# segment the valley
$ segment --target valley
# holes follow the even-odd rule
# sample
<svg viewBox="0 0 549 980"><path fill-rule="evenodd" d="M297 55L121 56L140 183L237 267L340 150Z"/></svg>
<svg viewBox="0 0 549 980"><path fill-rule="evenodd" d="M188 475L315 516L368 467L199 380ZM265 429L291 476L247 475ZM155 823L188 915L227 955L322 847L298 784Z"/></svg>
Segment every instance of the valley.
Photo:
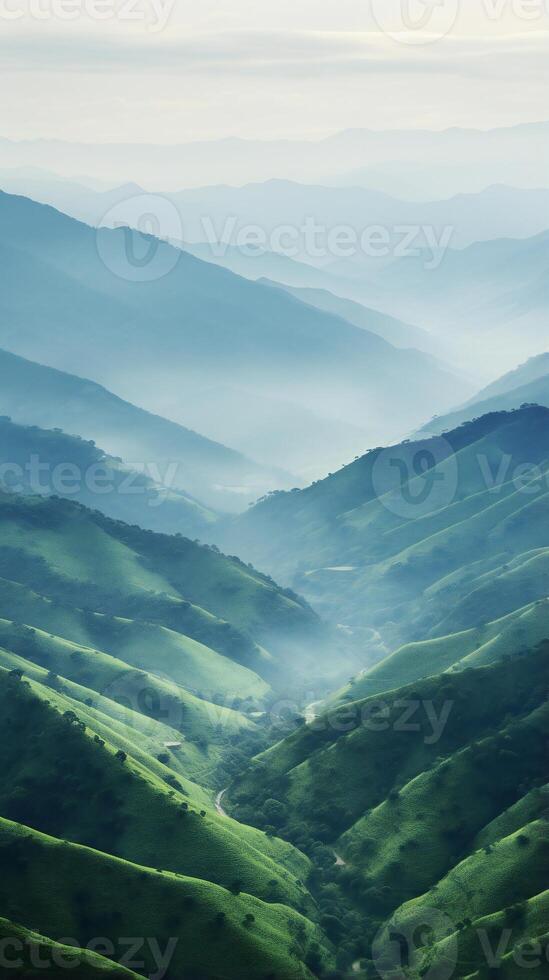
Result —
<svg viewBox="0 0 549 980"><path fill-rule="evenodd" d="M327 16L330 3L314 14L315 30L288 29L284 3L275 9L269 37L251 26L267 10L248 4L243 35L235 11L202 5L203 26L189 44L184 31L151 32L145 50L119 18L123 46L92 33L79 49L80 23L47 26L66 76L94 94L104 83L97 52L117 66L108 100L78 118L96 137L0 139L0 978L132 980L545 980L549 947L549 370L547 122L471 128L433 108L455 75L463 101L470 76L439 57L434 39L406 51L391 32L345 31ZM360 111L383 110L384 128L357 126L321 138L312 118L308 138L276 136L292 107L317 106L308 94L311 49L319 78L336 79L343 61L348 95L363 71L384 77ZM183 140L176 80L183 64L198 83L185 88L186 109L208 114L234 90L225 77L227 42L249 81L215 130L228 138ZM267 139L234 136L236 114L245 119L282 52L301 82L277 114L262 106ZM415 91L414 128L390 125L394 81L399 106ZM482 78L494 67L474 34L466 57ZM158 120L170 118L170 142L147 142L153 104ZM157 57L166 86L159 102L151 95ZM122 143L134 107L141 127ZM37 77L23 117L42 96ZM206 95L209 74L216 75L216 98ZM424 74L430 94L414 89ZM340 87L337 114L348 110Z"/></svg>

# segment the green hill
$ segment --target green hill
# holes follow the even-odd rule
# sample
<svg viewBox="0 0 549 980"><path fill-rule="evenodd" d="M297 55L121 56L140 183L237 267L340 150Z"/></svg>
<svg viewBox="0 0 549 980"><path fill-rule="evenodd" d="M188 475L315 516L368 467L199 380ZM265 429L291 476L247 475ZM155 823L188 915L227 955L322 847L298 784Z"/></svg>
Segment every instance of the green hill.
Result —
<svg viewBox="0 0 549 980"><path fill-rule="evenodd" d="M0 898L6 917L27 929L38 930L55 943L69 935L83 948L97 935L106 936L116 962L123 954L115 935L174 936L178 950L167 976L212 977L264 977L269 970L281 978L310 976L304 961L330 960L330 951L314 921L316 909L302 881L309 875L309 861L289 845L216 813L212 792L180 775L174 748L154 756L151 741L170 732L163 721L140 725L140 712L123 707L120 712L107 695L82 701L83 688L0 648L0 768L0 855L3 870Z"/></svg>
<svg viewBox="0 0 549 980"><path fill-rule="evenodd" d="M189 429L137 407L90 380L30 361L4 350L0 350L0 411L19 425L56 429L94 441L114 457L122 457L130 465L139 461L154 466L155 482L162 482L162 475L168 473L175 489L189 493L216 510L231 512L244 509L248 502L275 486L291 486L292 477L281 471L262 466L240 454Z"/></svg>
<svg viewBox="0 0 549 980"><path fill-rule="evenodd" d="M422 678L448 670L454 671L489 664L536 645L549 637L549 599L545 598L519 609L500 619L469 630L405 645L361 674L334 696L333 700L355 700L392 690Z"/></svg>
<svg viewBox="0 0 549 980"><path fill-rule="evenodd" d="M267 905L245 894L235 895L221 887L186 876L153 870L79 845L61 841L3 819L0 823L0 845L4 869L0 886L2 905L12 910L10 915L29 930L31 922L40 924L40 931L51 937L72 935L83 948L97 936L107 936L114 947L113 959L121 959L129 950L122 936L156 937L157 944L142 943L138 952L149 975L159 969L155 951L170 952L167 980L177 980L183 974L193 979L215 977L240 980L244 973L251 980L261 980L268 974L288 980L307 980L311 975L303 961L322 943L321 934L302 917L279 905ZM33 883L47 880L48 888L32 888Z"/></svg>
<svg viewBox="0 0 549 980"><path fill-rule="evenodd" d="M546 590L535 571L519 586L504 587L500 579L526 560L527 553L547 547L547 527L549 439L549 411L539 406L510 413L491 414L441 436L374 450L337 473L303 491L271 496L234 522L224 538L224 546L230 546L232 536L241 540L241 553L295 587L321 611L350 626L376 628L389 649L430 634L440 636L499 618L545 595ZM484 573L491 599L484 593L474 601ZM447 620L449 609L454 617L451 627Z"/></svg>
<svg viewBox="0 0 549 980"><path fill-rule="evenodd" d="M262 754L230 786L227 805L231 813L264 829L273 823L277 833L305 850L315 862L313 888L324 916L340 916L347 907L348 924L340 933L341 960L348 968L353 958L370 959L377 936L390 951L389 932L412 936L425 909L449 916L457 933L465 921L499 913L544 891L548 848L546 735L549 723L546 694L548 670L549 642L535 649L495 658L485 666L462 666L459 671L430 676L395 690L385 687L366 700L348 701L323 713ZM467 972L474 973L484 962L477 952ZM435 953L430 945L421 963L431 962Z"/></svg>
<svg viewBox="0 0 549 980"><path fill-rule="evenodd" d="M70 969L72 976L79 980L132 980L136 980L138 974L110 961L104 956L90 950L78 948L57 942L0 917L0 942L6 952L5 961L9 964L6 968L9 975L15 976L15 970L19 970L19 976L30 977L37 975L37 962L41 975L52 976L61 969Z"/></svg>
<svg viewBox="0 0 549 980"><path fill-rule="evenodd" d="M243 889L273 902L275 896L291 905L311 909L303 885L297 885L296 874L307 875L307 860L280 841L267 842L261 833L219 817L208 794L189 783L185 786L172 774L170 761L160 764L151 756L134 750L134 735L128 720L117 729L127 735L124 740L109 725L109 716L102 709L89 711L71 697L71 693L30 679L30 688L5 671L0 678L5 732L2 760L4 779L0 795L0 814L59 838L71 840L151 866L163 868L219 883L228 888L238 879ZM79 804L82 798L87 800L85 809Z"/></svg>
<svg viewBox="0 0 549 980"><path fill-rule="evenodd" d="M182 656L203 659L207 670L207 651L173 636L174 631L208 646L211 642L219 652L261 674L268 682L287 681L287 671L306 672L308 663L324 661L327 675L344 671L354 655L344 652L344 638L327 629L304 601L235 558L227 558L214 548L205 547L184 538L157 534L117 522L70 502L0 494L0 575L59 606L70 607L68 638L117 654L118 633L126 634L121 646L132 646L128 655L134 665L147 669L152 666L159 629L137 640L130 627L111 619L130 619L173 631L162 635L160 669ZM52 614L50 605L48 616L56 618L55 634L64 636L59 607ZM87 637L78 637L74 631L82 628L82 615L74 609L85 612ZM44 603L31 597L30 604L45 610ZM342 662L333 661L334 648L340 649ZM184 672L175 673L174 680L185 683ZM22 620L29 626L35 625L30 615ZM253 679L248 675L248 693L252 693ZM216 670L209 676L212 687ZM103 642L105 632L111 639Z"/></svg>
<svg viewBox="0 0 549 980"><path fill-rule="evenodd" d="M93 443L55 430L51 431L34 426L16 425L6 418L0 418L0 466L2 470L4 487L22 493L65 497L89 507L99 509L111 518L122 519L149 529L192 536L205 535L218 519L218 515L182 491L156 483L146 474L125 467L119 459L108 456Z"/></svg>

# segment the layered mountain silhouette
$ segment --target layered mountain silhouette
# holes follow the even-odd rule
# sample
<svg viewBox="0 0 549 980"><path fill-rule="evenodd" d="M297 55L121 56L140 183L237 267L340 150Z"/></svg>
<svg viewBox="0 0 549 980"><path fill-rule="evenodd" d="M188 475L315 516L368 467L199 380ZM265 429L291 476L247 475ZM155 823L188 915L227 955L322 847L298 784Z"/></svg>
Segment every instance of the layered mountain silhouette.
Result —
<svg viewBox="0 0 549 980"><path fill-rule="evenodd" d="M94 441L113 456L122 457L126 464L148 469L150 477L154 471L158 482L168 478L172 488L189 493L210 507L229 512L242 510L262 493L275 487L292 485L292 477L282 471L263 467L242 455L162 417L145 411L118 397L94 382L39 364L0 349L0 412L21 425L56 429Z"/></svg>
<svg viewBox="0 0 549 980"><path fill-rule="evenodd" d="M433 405L443 411L469 393L465 384L422 352L396 349L378 337L300 302L284 293L242 279L149 237L122 229L97 231L55 211L22 198L2 194L0 246L5 281L1 302L3 320L0 343L4 349L72 373L83 374L140 405L243 451L264 463L288 466L285 439L301 450L301 473L340 463L380 434L398 433L432 413ZM346 437L339 446L317 443L335 424ZM317 445L309 445L314 431Z"/></svg>
<svg viewBox="0 0 549 980"><path fill-rule="evenodd" d="M419 637L440 636L496 619L546 595L547 532L546 510L549 499L547 464L549 457L549 409L535 406L514 411L489 414L440 436L420 438L384 449L376 449L331 476L302 491L271 495L225 530L224 545L238 538L241 555L297 587L330 616L337 608L338 621L380 632L390 647Z"/></svg>
<svg viewBox="0 0 549 980"><path fill-rule="evenodd" d="M549 355L545 353L533 358L489 385L464 406L444 416L435 418L421 428L420 432L438 434L453 428L476 417L495 412L507 411L518 408L526 404L534 404L549 407Z"/></svg>

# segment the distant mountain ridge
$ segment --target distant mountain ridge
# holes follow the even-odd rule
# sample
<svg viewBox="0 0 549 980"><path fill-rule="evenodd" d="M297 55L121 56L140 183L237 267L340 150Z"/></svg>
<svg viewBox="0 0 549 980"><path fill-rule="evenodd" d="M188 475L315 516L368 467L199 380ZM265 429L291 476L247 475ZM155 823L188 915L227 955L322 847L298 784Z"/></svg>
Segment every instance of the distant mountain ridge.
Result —
<svg viewBox="0 0 549 980"><path fill-rule="evenodd" d="M275 175L280 178L309 181L340 174L354 168L396 161L423 164L430 159L435 177L441 165L453 163L452 187L460 187L460 168L469 173L473 160L476 183L517 182L525 186L546 186L549 136L549 123L543 121L483 130L454 127L443 130L379 130L357 129L341 131L315 140L259 140L235 138L174 144L170 146L114 143L99 145L44 140L16 142L0 139L0 164L4 167L32 166L56 170L61 158L64 177L92 170L99 178L122 183L130 178L140 183L171 188L179 185L194 186L223 181L236 184L267 179ZM428 194L432 181L431 173L427 171L423 186Z"/></svg>
<svg viewBox="0 0 549 980"><path fill-rule="evenodd" d="M453 411L441 417L436 416L419 429L418 433L440 434L474 418L494 412L514 410L526 404L538 404L549 408L549 353L544 353L532 357L522 364L498 378L479 391L477 395Z"/></svg>
<svg viewBox="0 0 549 980"><path fill-rule="evenodd" d="M130 281L124 229L96 231L45 206L3 194L0 198L0 250L5 280L0 305L2 312L1 347L73 374L84 374L132 401L244 452L269 465L297 470L293 463L300 458L300 472L321 471L353 455L384 432L397 432L423 420L433 405L444 410L469 394L468 386L420 352L397 350L382 339L302 303L283 292L263 287L136 232L132 244L138 249L153 248L155 261L166 274L153 281ZM322 439L323 420L342 429L338 447ZM284 447L285 439L296 448L290 461ZM273 402L281 402L279 419L273 411ZM98 236L107 265L98 256ZM252 413L247 408L248 398L255 405Z"/></svg>
<svg viewBox="0 0 549 980"><path fill-rule="evenodd" d="M226 548L237 536L241 554L300 590L327 616L334 614L352 627L378 631L390 649L419 638L442 636L476 626L480 620L494 620L545 596L547 590L549 478L549 408L531 407L514 411L488 414L437 437L426 436L384 449L377 448L326 479L300 492L274 494L240 517L220 535Z"/></svg>
<svg viewBox="0 0 549 980"><path fill-rule="evenodd" d="M175 487L222 511L240 510L262 493L276 485L290 487L292 478L281 471L269 470L231 450L173 422L150 413L118 397L94 382L25 359L0 349L0 413L8 416L21 425L41 425L45 428L60 428L69 435L79 435L94 441L115 456L120 456L130 465L154 464L160 473L170 472L170 479Z"/></svg>

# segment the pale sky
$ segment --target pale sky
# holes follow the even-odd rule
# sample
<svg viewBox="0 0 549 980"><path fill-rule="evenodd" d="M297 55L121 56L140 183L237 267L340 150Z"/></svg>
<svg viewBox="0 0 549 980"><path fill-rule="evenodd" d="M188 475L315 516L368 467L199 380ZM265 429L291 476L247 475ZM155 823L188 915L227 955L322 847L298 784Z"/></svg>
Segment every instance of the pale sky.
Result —
<svg viewBox="0 0 549 980"><path fill-rule="evenodd" d="M549 0L224 0L0 0L0 82L2 89L0 136L16 139L53 138L72 140L168 143L233 136L268 138L292 137L315 138L345 128L445 127L458 125L484 128L549 119Z"/></svg>

